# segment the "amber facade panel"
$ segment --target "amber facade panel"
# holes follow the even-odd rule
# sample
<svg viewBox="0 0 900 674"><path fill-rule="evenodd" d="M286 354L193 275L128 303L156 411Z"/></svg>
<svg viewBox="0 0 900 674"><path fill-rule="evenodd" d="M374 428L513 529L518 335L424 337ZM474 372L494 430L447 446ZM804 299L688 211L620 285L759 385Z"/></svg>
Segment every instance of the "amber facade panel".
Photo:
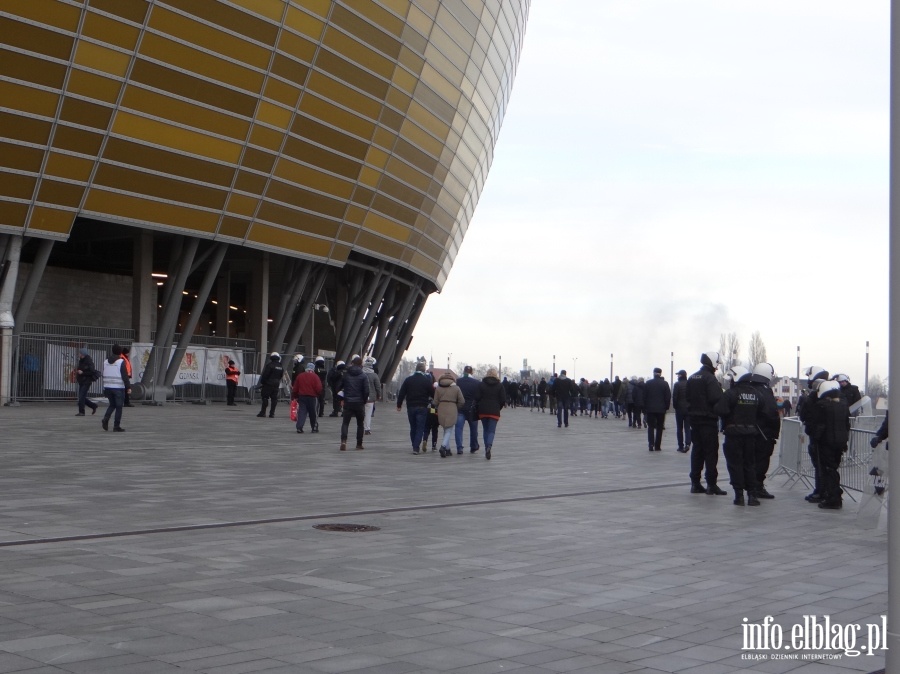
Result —
<svg viewBox="0 0 900 674"><path fill-rule="evenodd" d="M399 264L441 288L485 182L522 45L530 0L237 0L227 3L216 0L95 0L82 4L60 0L11 0L0 4L0 164L0 230L63 238L77 215L196 234L341 266L351 252Z"/></svg>

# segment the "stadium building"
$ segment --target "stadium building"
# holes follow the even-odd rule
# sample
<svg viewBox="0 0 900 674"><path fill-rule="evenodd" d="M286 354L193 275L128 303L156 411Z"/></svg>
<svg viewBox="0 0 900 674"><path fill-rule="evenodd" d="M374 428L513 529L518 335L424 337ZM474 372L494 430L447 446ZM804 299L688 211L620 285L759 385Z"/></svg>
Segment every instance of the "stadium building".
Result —
<svg viewBox="0 0 900 674"><path fill-rule="evenodd" d="M522 46L531 0L5 0L0 5L0 349L0 397L3 401L71 396L71 361L83 345L102 355L112 341L145 346L134 375L147 391L169 389L181 381L213 385L195 351L214 362L240 351L245 372L256 372L267 352L335 355L372 354L386 380L407 348L428 296L442 288L464 237L489 171Z"/></svg>

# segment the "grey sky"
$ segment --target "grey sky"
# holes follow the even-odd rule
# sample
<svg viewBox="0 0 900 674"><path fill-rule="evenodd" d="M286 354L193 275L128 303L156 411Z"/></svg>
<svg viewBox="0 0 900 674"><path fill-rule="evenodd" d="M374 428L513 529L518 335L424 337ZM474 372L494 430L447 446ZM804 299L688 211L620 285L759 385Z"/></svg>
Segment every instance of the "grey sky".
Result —
<svg viewBox="0 0 900 674"><path fill-rule="evenodd" d="M744 356L752 332L759 329L778 374L794 374L798 344L803 367L817 363L862 385L866 340L870 340L870 373L887 377L889 4L884 0L850 3L825 0L750 1L540 0L533 3L515 86L484 193L443 292L428 301L408 356L433 354L436 362L498 363L517 369L525 357L532 366L549 368L554 353L559 367L589 378L608 376L612 352L617 375L648 375L657 364L668 376L670 352L675 351L675 369L696 370L700 352L718 348L720 332L737 332Z"/></svg>

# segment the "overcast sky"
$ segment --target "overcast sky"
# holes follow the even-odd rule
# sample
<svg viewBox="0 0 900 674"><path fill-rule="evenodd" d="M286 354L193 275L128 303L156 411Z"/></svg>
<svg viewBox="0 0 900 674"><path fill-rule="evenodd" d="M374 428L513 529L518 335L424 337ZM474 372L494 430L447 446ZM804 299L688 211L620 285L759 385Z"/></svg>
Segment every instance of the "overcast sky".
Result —
<svg viewBox="0 0 900 674"><path fill-rule="evenodd" d="M863 385L866 341L870 341L870 375L888 376L888 257L889 3L885 0L850 3L827 0L537 0L532 3L522 57L487 184L446 285L426 305L407 356L433 355L436 364L491 363L518 370L525 357L533 368L550 368L555 353L557 368L592 379L608 376L612 352L615 374L648 376L659 365L668 380L671 351L676 369L697 370L701 351L718 350L720 333L736 332L745 358L751 334L758 329L778 374L795 375L798 344L802 369L814 363Z"/></svg>

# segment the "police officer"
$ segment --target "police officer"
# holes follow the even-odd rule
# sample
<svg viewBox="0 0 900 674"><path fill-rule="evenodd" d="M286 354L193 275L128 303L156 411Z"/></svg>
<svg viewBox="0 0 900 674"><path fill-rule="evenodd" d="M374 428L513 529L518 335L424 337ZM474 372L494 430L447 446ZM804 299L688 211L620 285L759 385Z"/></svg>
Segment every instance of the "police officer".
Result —
<svg viewBox="0 0 900 674"><path fill-rule="evenodd" d="M333 409L329 416L332 417L337 417L340 415L341 401L341 397L337 394L340 389L340 384L346 365L345 361L339 359L335 364L328 372L327 377L327 382L332 394Z"/></svg>
<svg viewBox="0 0 900 674"><path fill-rule="evenodd" d="M324 357L320 356L315 359L314 368L314 372L319 378L322 385L322 391L318 397L318 417L324 417L325 399L325 386L327 378L327 370Z"/></svg>
<svg viewBox="0 0 900 674"><path fill-rule="evenodd" d="M822 493L819 508L826 509L842 509L842 490L840 486L839 468L842 456L847 451L850 434L850 420L849 407L845 398L841 395L840 386L836 381L822 381L816 391L818 399L816 405L820 411L821 428L817 440L820 465Z"/></svg>
<svg viewBox="0 0 900 674"><path fill-rule="evenodd" d="M808 379L808 392L802 399L802 405L798 405L798 413L800 420L804 425L804 429L809 439L808 446L808 452L814 472L814 490L804 499L811 503L821 503L823 494L822 474L818 449L818 439L821 434L822 416L822 409L816 404L818 400L816 390L821 383L829 378L829 372L822 367L813 365L807 368L805 372Z"/></svg>
<svg viewBox="0 0 900 674"><path fill-rule="evenodd" d="M848 407L852 406L862 398L861 392L857 386L852 384L849 378L846 374L838 373L831 378L838 383L840 387L839 391L842 397L846 400Z"/></svg>
<svg viewBox="0 0 900 674"><path fill-rule="evenodd" d="M692 441L690 475L691 485L691 493L705 493L711 495L726 495L717 485L718 437L718 418L715 409L723 394L715 373L721 362L720 353L711 351L701 354L701 368L687 379L686 392ZM705 489L700 480L704 466L707 485Z"/></svg>
<svg viewBox="0 0 900 674"><path fill-rule="evenodd" d="M273 352L270 356L270 360L265 366L260 376L259 383L261 387L261 409L256 417L265 417L268 404L271 399L271 406L268 417L274 418L274 413L278 400L278 396L284 373L284 368L281 362L279 353Z"/></svg>
<svg viewBox="0 0 900 674"><path fill-rule="evenodd" d="M756 441L755 461L757 486L755 494L757 498L774 499L775 497L766 490L764 484L776 442L780 434L781 422L776 400L771 388L771 382L775 377L774 368L770 363L761 362L754 367L751 377L751 385L762 398L762 412L759 422L759 432Z"/></svg>
<svg viewBox="0 0 900 674"><path fill-rule="evenodd" d="M753 506L761 505L755 494L758 488L755 466L756 439L759 434L758 425L762 407L762 398L750 382L752 373L742 366L733 366L728 373L733 383L724 393L716 407L716 411L722 416L725 438L723 450L730 479L735 494L734 505L745 506L744 489L749 493L746 505Z"/></svg>

